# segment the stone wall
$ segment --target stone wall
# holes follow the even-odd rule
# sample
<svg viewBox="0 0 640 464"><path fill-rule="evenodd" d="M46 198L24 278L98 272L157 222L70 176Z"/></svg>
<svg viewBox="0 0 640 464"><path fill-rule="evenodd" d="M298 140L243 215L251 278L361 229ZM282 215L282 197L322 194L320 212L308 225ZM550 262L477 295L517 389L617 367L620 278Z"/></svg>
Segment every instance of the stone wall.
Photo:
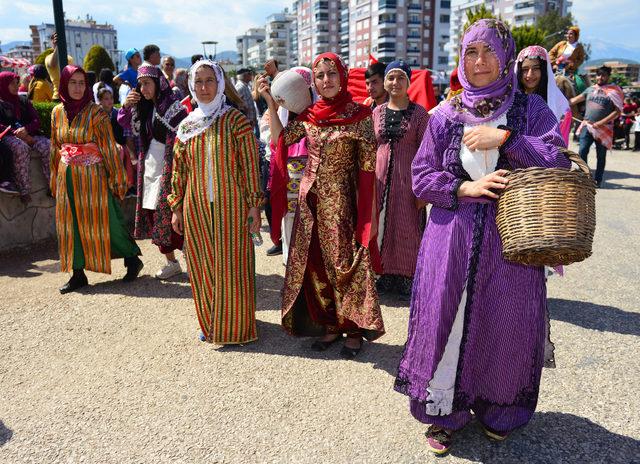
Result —
<svg viewBox="0 0 640 464"><path fill-rule="evenodd" d="M55 200L48 196L48 186L42 173L40 159L32 153L30 168L32 187L31 194L32 200L28 205L24 205L20 200L19 196L0 193L0 251L4 251L19 247L24 247L44 241L55 239L56 235L55 222ZM121 204L124 216L128 224L132 228L135 209L135 198L124 200Z"/></svg>
<svg viewBox="0 0 640 464"><path fill-rule="evenodd" d="M47 195L48 191L48 185L42 173L41 160L32 153L30 169L32 187L31 194L32 200L27 206L22 203L19 196L0 193L0 251L8 250L20 246L26 246L54 238L56 234L55 227L55 201Z"/></svg>

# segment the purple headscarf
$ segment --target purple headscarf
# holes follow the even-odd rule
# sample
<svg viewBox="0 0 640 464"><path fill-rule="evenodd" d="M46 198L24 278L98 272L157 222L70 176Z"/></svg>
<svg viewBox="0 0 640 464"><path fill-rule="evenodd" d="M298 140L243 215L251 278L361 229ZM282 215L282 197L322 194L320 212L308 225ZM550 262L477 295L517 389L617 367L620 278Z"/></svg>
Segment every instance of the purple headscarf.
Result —
<svg viewBox="0 0 640 464"><path fill-rule="evenodd" d="M465 32L461 40L459 57L458 78L464 90L439 108L447 118L453 121L468 124L479 124L495 119L507 111L512 104L517 87L516 76L514 69L515 57L515 43L507 26L499 20L493 19L481 19L470 26ZM464 67L464 58L467 47L477 43L482 43L488 46L495 54L499 63L499 75L497 80L486 86L478 88L471 85L466 78Z"/></svg>
<svg viewBox="0 0 640 464"><path fill-rule="evenodd" d="M186 110L182 105L171 89L170 85L160 69L150 64L144 64L138 68L138 90L140 86L140 79L146 77L153 79L156 87L156 94L155 103L142 98L138 104L132 108L132 131L135 136L141 136L144 150L146 152L153 136L153 128L154 112L157 116L158 120L173 136L177 130L180 122L187 116Z"/></svg>

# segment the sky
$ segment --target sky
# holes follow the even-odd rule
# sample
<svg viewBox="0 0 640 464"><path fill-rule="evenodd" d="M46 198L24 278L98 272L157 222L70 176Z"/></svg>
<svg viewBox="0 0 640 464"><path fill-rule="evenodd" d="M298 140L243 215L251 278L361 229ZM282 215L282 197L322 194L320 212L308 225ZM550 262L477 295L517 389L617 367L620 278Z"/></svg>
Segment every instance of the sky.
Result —
<svg viewBox="0 0 640 464"><path fill-rule="evenodd" d="M155 43L165 52L180 57L188 56L202 51L201 41L214 40L219 42L217 51L236 50L235 37L251 27L263 26L267 16L289 6L291 2L287 0L197 0L170 1L164 0L135 0L131 2L118 2L98 0L63 0L67 18L85 17L89 13L99 23L109 22L115 26L118 32L119 49L125 50L131 47L140 48L149 43ZM640 20L640 0L573 0L572 12L582 30L582 36L585 40L596 39L632 47L640 47L635 41ZM29 25L44 22L53 22L52 0L0 0L0 42L5 43L17 40L30 40ZM463 0L452 0L454 4Z"/></svg>

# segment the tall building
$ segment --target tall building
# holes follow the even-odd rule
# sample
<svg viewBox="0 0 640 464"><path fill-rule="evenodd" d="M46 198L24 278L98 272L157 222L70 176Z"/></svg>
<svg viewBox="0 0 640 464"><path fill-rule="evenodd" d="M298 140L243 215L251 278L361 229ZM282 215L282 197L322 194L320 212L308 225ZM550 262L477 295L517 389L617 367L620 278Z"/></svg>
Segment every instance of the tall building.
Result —
<svg viewBox="0 0 640 464"><path fill-rule="evenodd" d="M105 48L117 68L120 69L123 64L120 59L120 49L118 51L117 32L113 25L107 23L103 24L98 24L91 16L87 15L86 19L69 20L65 19L65 32L68 55L72 56L76 64L82 65L85 56L89 50L94 45L100 45ZM39 25L30 25L33 51L36 56L52 46L50 38L55 31L55 25L43 23Z"/></svg>
<svg viewBox="0 0 640 464"><path fill-rule="evenodd" d="M458 51L458 41L467 20L467 12L475 9L484 4L493 14L508 22L512 26L521 26L525 24L534 24L538 17L550 11L556 10L563 16L569 14L572 4L571 0L460 0L454 1L451 8L450 41L447 47L449 54L449 65L453 67Z"/></svg>
<svg viewBox="0 0 640 464"><path fill-rule="evenodd" d="M250 66L249 61L249 49L260 43L265 41L266 33L264 28L250 28L245 34L236 37L236 42L238 54L238 64L244 67ZM252 57L256 55L256 50L252 48Z"/></svg>
<svg viewBox="0 0 640 464"><path fill-rule="evenodd" d="M290 24L290 37L288 53L289 53L291 64L293 66L297 66L301 64L298 57L298 25L297 18L298 14L299 6L301 0L294 0L292 6L292 11L291 13L294 17Z"/></svg>
<svg viewBox="0 0 640 464"><path fill-rule="evenodd" d="M290 68L293 64L292 41L292 24L298 19L285 8L284 12L270 15L266 21L265 33L266 35L266 60L276 59L282 67Z"/></svg>
<svg viewBox="0 0 640 464"><path fill-rule="evenodd" d="M298 0L297 5L297 28L298 56L299 64L310 64L317 55L328 51L340 53L340 0Z"/></svg>
<svg viewBox="0 0 640 464"><path fill-rule="evenodd" d="M397 58L402 58L412 66L418 68L427 68L437 71L445 71L448 61L448 55L445 47L449 39L449 27L451 2L447 0L349 0L348 5L349 29L342 32L341 52L345 53L347 35L349 42L349 66L365 67L368 63L370 54L382 61L389 62Z"/></svg>
<svg viewBox="0 0 640 464"><path fill-rule="evenodd" d="M538 17L550 11L556 10L563 16L568 14L572 5L571 0L493 0L493 10L495 14L511 24L513 26L521 26L525 24L534 24Z"/></svg>

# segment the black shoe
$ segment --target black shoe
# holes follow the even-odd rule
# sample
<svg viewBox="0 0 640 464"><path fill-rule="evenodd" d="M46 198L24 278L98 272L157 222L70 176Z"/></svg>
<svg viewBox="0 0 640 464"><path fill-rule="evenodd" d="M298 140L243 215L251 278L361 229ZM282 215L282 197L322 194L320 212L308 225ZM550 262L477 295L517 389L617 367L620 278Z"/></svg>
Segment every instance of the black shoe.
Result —
<svg viewBox="0 0 640 464"><path fill-rule="evenodd" d="M125 265L127 268L127 272L122 279L125 282L130 282L136 279L144 266L143 262L136 256L132 257L125 258Z"/></svg>
<svg viewBox="0 0 640 464"><path fill-rule="evenodd" d="M601 188L602 184L602 181L596 181L595 184L596 184L596 188Z"/></svg>
<svg viewBox="0 0 640 464"><path fill-rule="evenodd" d="M86 276L82 270L78 271L74 270L73 276L70 279L66 284L59 288L60 293L63 294L69 293L88 285L88 280Z"/></svg>
<svg viewBox="0 0 640 464"><path fill-rule="evenodd" d="M268 249L266 253L267 256L273 256L282 255L282 244L278 244L280 245L275 245Z"/></svg>
<svg viewBox="0 0 640 464"><path fill-rule="evenodd" d="M328 341L317 340L312 343L311 348L314 351L326 351L330 346L343 338L341 333L334 340Z"/></svg>
<svg viewBox="0 0 640 464"><path fill-rule="evenodd" d="M361 351L363 342L361 341L360 347L356 348L351 348L344 345L340 351L340 355L343 359L350 360L354 359L359 353Z"/></svg>
<svg viewBox="0 0 640 464"><path fill-rule="evenodd" d="M392 291L394 283L392 275L383 275L376 281L376 290L379 295L383 295Z"/></svg>

